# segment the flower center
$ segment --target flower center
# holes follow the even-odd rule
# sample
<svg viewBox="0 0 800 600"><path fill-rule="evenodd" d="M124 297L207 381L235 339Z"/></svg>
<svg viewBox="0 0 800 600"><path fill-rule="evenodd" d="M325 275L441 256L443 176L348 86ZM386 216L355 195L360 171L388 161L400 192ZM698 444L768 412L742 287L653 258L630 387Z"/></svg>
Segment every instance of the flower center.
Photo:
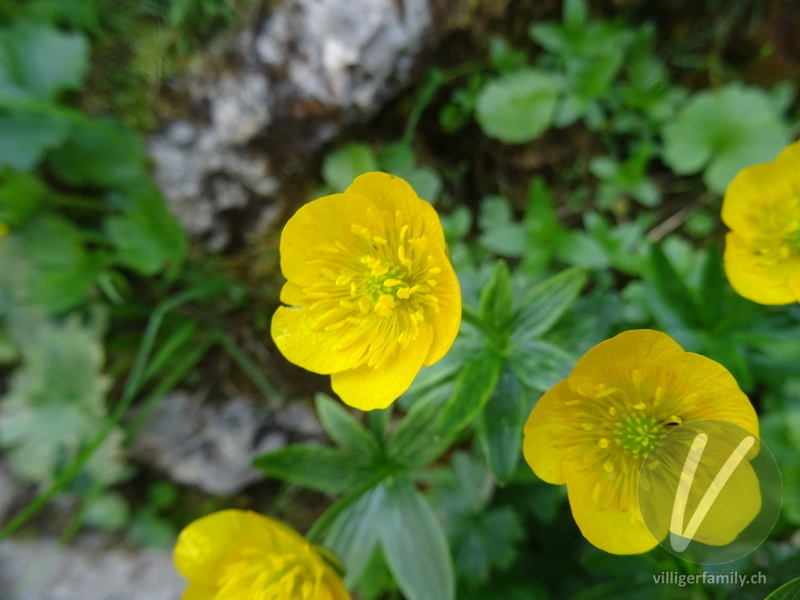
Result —
<svg viewBox="0 0 800 600"><path fill-rule="evenodd" d="M795 225L794 229L785 235L784 239L789 248L790 251L794 253L800 253L800 220Z"/></svg>
<svg viewBox="0 0 800 600"><path fill-rule="evenodd" d="M663 434L662 427L658 424L654 418L644 415L630 415L615 425L615 431L619 442L622 447L635 456L646 455Z"/></svg>

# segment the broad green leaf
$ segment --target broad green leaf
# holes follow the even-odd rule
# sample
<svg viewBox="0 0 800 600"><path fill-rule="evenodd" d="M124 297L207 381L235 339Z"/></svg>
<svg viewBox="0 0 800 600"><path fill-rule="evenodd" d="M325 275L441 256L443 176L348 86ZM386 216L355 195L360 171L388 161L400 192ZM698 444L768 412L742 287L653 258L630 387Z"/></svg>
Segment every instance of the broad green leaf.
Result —
<svg viewBox="0 0 800 600"><path fill-rule="evenodd" d="M554 115L558 93L558 83L551 75L531 69L523 69L500 77L490 82L482 91L476 102L476 119L485 133L506 143L520 143L534 140L550 126Z"/></svg>
<svg viewBox="0 0 800 600"><path fill-rule="evenodd" d="M87 525L106 531L116 531L121 529L127 525L130 520L130 508L124 497L120 494L116 492L109 492L90 500L83 516L83 522Z"/></svg>
<svg viewBox="0 0 800 600"><path fill-rule="evenodd" d="M356 143L350 143L327 154L324 159L322 167L322 175L325 182L338 192L343 192L353 181L359 175L377 170L377 164L374 156L370 148L364 144Z"/></svg>
<svg viewBox="0 0 800 600"><path fill-rule="evenodd" d="M144 150L141 141L136 133L116 121L92 119L86 119L74 125L72 130L63 143L49 155L49 164L61 180L68 184L77 186L88 185L96 185L125 190L137 179L146 175Z"/></svg>
<svg viewBox="0 0 800 600"><path fill-rule="evenodd" d="M576 357L547 341L532 339L514 345L509 355L510 366L518 378L526 387L543 393L568 376L577 361Z"/></svg>
<svg viewBox="0 0 800 600"><path fill-rule="evenodd" d="M65 33L43 25L21 22L17 22L12 26L0 29L0 81L12 82L43 100L53 99L60 91L67 89L78 89L82 84L88 67L89 45L87 41L82 35L75 33Z"/></svg>
<svg viewBox="0 0 800 600"><path fill-rule="evenodd" d="M325 545L342 561L347 573L346 584L351 585L358 580L368 563L377 545L381 514L381 505L386 494L382 485L378 485L365 493L355 502L343 510L335 520L328 531L325 540Z"/></svg>
<svg viewBox="0 0 800 600"><path fill-rule="evenodd" d="M10 172L0 179L0 222L11 228L19 227L33 217L45 200L49 190L38 178L26 173L18 173ZM2 145L2 137L0 137L0 145Z"/></svg>
<svg viewBox="0 0 800 600"><path fill-rule="evenodd" d="M536 339L547 332L572 305L586 282L587 275L584 270L577 268L570 268L550 278L535 287L526 295L522 299L512 321L513 339L518 340Z"/></svg>
<svg viewBox="0 0 800 600"><path fill-rule="evenodd" d="M398 477L385 484L386 494L380 510L379 540L388 565L394 576L398 586L408 600L455 600L453 567L447 542L443 529L429 503L406 477Z"/></svg>
<svg viewBox="0 0 800 600"><path fill-rule="evenodd" d="M588 16L588 8L586 0L565 0L563 6L563 22L566 29L577 33L586 24Z"/></svg>
<svg viewBox="0 0 800 600"><path fill-rule="evenodd" d="M704 180L711 190L721 193L734 176L743 168L772 160L789 143L789 129L776 111L767 93L759 89L733 84L719 90L701 92L694 95L672 121L663 128L665 162L678 174L687 174L705 170Z"/></svg>
<svg viewBox="0 0 800 600"><path fill-rule="evenodd" d="M800 578L797 578L783 585L767 596L765 600L800 600Z"/></svg>
<svg viewBox="0 0 800 600"><path fill-rule="evenodd" d="M362 461L356 460L353 456L329 447L304 445L297 444L288 446L254 458L253 465L271 476L323 492L340 493L348 491L369 474Z"/></svg>
<svg viewBox="0 0 800 600"><path fill-rule="evenodd" d="M523 225L513 220L513 215L510 203L505 197L497 195L490 195L482 199L480 209L479 224L482 231L480 238L480 242L485 248L498 255L514 258L521 256L525 250L528 236Z"/></svg>
<svg viewBox="0 0 800 600"><path fill-rule="evenodd" d="M481 320L499 333L504 333L512 317L513 299L511 284L511 276L505 261L499 259L495 264L490 281L481 293L480 302L480 310Z"/></svg>
<svg viewBox="0 0 800 600"><path fill-rule="evenodd" d="M162 270L168 265L176 265L181 263L185 255L188 242L184 231L167 208L164 198L152 184L147 183L128 191L123 198L124 208L121 214L108 217L105 223L105 230L116 251L116 258L118 262L145 275L153 275Z"/></svg>
<svg viewBox="0 0 800 600"><path fill-rule="evenodd" d="M381 452L377 441L353 416L341 403L322 393L318 393L315 398L317 413L323 427L330 438L346 450L360 457L367 458L375 457Z"/></svg>
<svg viewBox="0 0 800 600"><path fill-rule="evenodd" d="M652 244L650 256L649 283L667 306L671 307L672 311L682 324L688 325L697 322L697 308L694 302L692 294L682 278L664 252L661 246L657 244Z"/></svg>
<svg viewBox="0 0 800 600"><path fill-rule="evenodd" d="M488 349L484 349L466 362L455 380L455 386L452 395L443 407L439 423L439 434L445 438L449 438L471 422L480 414L493 391L499 377L502 360L496 353Z"/></svg>
<svg viewBox="0 0 800 600"><path fill-rule="evenodd" d="M505 483L513 476L518 463L522 445L522 435L524 423L532 404L523 386L512 369L508 365L504 365L495 388L478 420L477 433L478 440L488 465L498 482Z"/></svg>
<svg viewBox="0 0 800 600"><path fill-rule="evenodd" d="M66 121L47 115L19 111L0 116L0 168L7 167L21 171L31 170L39 164L47 151L61 143L69 131L69 126Z"/></svg>

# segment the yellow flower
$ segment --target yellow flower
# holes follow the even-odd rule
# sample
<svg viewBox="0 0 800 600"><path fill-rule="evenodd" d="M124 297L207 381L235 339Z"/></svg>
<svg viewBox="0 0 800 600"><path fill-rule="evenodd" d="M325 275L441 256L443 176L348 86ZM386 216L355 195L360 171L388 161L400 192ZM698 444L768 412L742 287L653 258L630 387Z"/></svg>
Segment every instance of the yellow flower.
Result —
<svg viewBox="0 0 800 600"><path fill-rule="evenodd" d="M350 600L339 575L323 560L314 548L292 529L274 520L249 511L235 510L223 510L201 518L189 524L180 534L174 552L174 558L177 570L190 581L181 600Z"/></svg>
<svg viewBox="0 0 800 600"><path fill-rule="evenodd" d="M738 294L754 302L771 305L800 302L800 141L785 148L773 162L746 168L737 175L727 188L722 208L722 220L732 230L727 234L724 258L725 270L731 285Z"/></svg>
<svg viewBox="0 0 800 600"><path fill-rule="evenodd" d="M421 367L435 363L448 351L457 334L461 317L460 287L449 260L439 217L429 203L421 199L403 179L375 171L358 177L343 193L326 196L301 207L285 226L280 240L281 270L288 281L281 290L281 301L290 307L279 307L272 320L272 338L287 360L319 374L331 374L332 387L345 403L365 411L386 407L408 388Z"/></svg>
<svg viewBox="0 0 800 600"><path fill-rule="evenodd" d="M536 475L548 483L567 485L569 503L576 522L586 539L598 548L614 554L644 553L658 543L643 521L637 500L640 467L651 448L669 430L686 422L707 419L732 422L757 435L758 423L754 409L733 378L723 366L705 357L685 351L666 334L650 330L635 330L622 333L591 348L577 363L568 378L555 385L536 403L525 426L524 457Z"/></svg>

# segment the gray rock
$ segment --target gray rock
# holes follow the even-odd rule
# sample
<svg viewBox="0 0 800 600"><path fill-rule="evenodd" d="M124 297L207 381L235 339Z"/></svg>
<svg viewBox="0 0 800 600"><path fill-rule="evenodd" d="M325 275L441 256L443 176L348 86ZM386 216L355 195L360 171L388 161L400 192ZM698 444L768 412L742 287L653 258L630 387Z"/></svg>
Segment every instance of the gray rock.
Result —
<svg viewBox="0 0 800 600"><path fill-rule="evenodd" d="M229 495L264 477L263 473L251 467L252 459L262 453L280 448L293 441L321 441L324 435L311 407L301 402L294 402L269 414L262 408L243 398L232 398L218 405L205 403L201 397L178 391L163 399L135 440L130 450L130 456L134 459L157 467L177 482L196 486L209 494Z"/></svg>
<svg viewBox="0 0 800 600"><path fill-rule="evenodd" d="M0 600L178 600L187 583L174 569L170 552L147 550L135 552L115 547L111 539L101 535L93 534L80 537L69 547L62 546L55 539L44 539L33 541L7 540L0 543Z"/></svg>
<svg viewBox="0 0 800 600"><path fill-rule="evenodd" d="M209 247L225 246L230 236L222 212L247 206L257 215L248 222L263 226L274 221L273 201L280 192L279 177L287 168L284 158L291 153L305 156L316 151L344 128L367 119L409 80L414 61L429 40L432 16L426 0L284 0L258 24L239 33L226 55L224 67L211 60L184 82L190 115L168 124L149 140L149 150L155 164L157 180L177 217L192 235L204 238ZM270 220L258 214L272 210Z"/></svg>

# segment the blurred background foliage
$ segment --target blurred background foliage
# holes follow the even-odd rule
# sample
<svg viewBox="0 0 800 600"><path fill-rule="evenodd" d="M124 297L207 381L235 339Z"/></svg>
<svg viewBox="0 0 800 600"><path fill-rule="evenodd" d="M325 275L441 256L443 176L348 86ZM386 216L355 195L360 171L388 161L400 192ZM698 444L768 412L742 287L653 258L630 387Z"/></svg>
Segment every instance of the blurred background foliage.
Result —
<svg viewBox="0 0 800 600"><path fill-rule="evenodd" d="M348 569L347 584L363 599L670 598L684 592L652 583L661 571L767 573L767 585L694 585L680 598L759 598L800 573L800 306L762 307L734 294L722 271L721 193L740 168L770 160L800 133L796 82L753 69L752 54L767 60L782 51L778 44L752 34L747 57L734 53L743 31L760 31L772 9L794 11L792 2L707 2L712 17L679 39L639 2L622 11L596 10L583 0L566 0L545 20L492 27L481 46L465 51L458 35L406 91L365 127L349 132L308 165L304 200L342 190L360 173L379 169L403 177L439 210L464 297L464 324L448 356L422 371L395 408L358 415L324 393L316 394L316 410L332 446L291 445L257 458L256 467L287 484L234 501L309 527L308 537L332 549ZM199 385L205 363L228 359L265 404L319 390L321 380L301 373L284 363L260 364L236 342L243 327L267 338L269 316L278 302L275 273L257 285L235 265L255 257L275 271L276 234L253 254L211 255L185 236L153 180L140 134L157 127L163 82L189 69L204 45L219 42L258 8L252 0L0 0L0 446L19 480L31 483L30 500L4 528L3 535L49 527L32 517L55 496L71 498L70 518L60 532L67 541L83 527L117 531L138 545L168 547L181 526L229 501L204 498L126 460L125 450L159 400L178 385ZM736 563L703 567L679 560L660 548L641 556L609 556L583 541L570 515L563 488L538 481L520 458L522 425L538 397L567 374L584 351L621 330L659 328L689 350L714 358L730 370L759 411L762 437L783 469L785 507L768 541ZM293 506L298 487L318 491L304 521ZM286 370L285 390L271 380L276 370Z"/></svg>

